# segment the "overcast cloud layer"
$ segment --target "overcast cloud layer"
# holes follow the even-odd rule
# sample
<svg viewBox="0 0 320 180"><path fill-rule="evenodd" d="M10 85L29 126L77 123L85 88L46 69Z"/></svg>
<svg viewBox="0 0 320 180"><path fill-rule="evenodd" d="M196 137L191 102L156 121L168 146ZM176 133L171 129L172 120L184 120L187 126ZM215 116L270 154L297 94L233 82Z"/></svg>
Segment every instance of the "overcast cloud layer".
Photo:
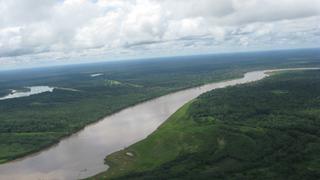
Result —
<svg viewBox="0 0 320 180"><path fill-rule="evenodd" d="M229 51L275 49L282 48L319 47L320 37L320 0L90 0L0 0L0 68L20 66L26 66L52 63L117 59L124 59L128 58L199 53L211 53Z"/></svg>

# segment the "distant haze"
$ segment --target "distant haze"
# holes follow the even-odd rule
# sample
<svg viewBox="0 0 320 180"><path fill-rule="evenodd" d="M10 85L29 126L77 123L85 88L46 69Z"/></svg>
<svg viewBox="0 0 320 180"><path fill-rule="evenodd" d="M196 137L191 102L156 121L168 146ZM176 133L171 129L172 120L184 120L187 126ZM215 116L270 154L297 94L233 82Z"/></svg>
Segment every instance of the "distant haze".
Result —
<svg viewBox="0 0 320 180"><path fill-rule="evenodd" d="M0 0L0 69L29 67L34 66L95 61L150 57L209 53L274 49L320 47L320 0Z"/></svg>

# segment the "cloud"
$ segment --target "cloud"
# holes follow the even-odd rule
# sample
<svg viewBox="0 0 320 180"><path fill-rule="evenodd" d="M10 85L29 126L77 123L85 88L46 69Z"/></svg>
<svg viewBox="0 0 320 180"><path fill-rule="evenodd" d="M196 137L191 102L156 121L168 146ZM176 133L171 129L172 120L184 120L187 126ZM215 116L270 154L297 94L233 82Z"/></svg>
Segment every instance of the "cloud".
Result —
<svg viewBox="0 0 320 180"><path fill-rule="evenodd" d="M157 54L174 54L187 52L214 52L222 50L229 50L263 48L319 46L320 20L320 0L314 0L185 0L43 0L0 0L0 64L13 64L3 61L16 61L26 59L36 59L33 61L65 59L78 59L82 57L105 58L121 57L125 58L134 56L141 57Z"/></svg>

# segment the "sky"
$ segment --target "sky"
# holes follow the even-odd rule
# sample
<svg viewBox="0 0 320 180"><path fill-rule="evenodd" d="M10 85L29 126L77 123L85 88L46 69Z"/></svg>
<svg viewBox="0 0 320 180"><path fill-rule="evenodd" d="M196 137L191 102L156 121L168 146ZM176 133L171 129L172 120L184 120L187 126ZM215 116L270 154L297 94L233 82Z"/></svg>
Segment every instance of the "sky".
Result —
<svg viewBox="0 0 320 180"><path fill-rule="evenodd" d="M228 52L320 47L320 0L0 0L0 69L22 68L37 66L128 59L196 54L207 54Z"/></svg>

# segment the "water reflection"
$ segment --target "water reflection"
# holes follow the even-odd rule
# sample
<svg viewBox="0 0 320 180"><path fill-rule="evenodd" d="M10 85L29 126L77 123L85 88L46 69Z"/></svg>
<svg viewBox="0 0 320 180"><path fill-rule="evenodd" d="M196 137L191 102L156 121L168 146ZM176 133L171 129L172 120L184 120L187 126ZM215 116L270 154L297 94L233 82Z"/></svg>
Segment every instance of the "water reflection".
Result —
<svg viewBox="0 0 320 180"><path fill-rule="evenodd" d="M23 90L11 90L11 93L3 97L0 97L0 101L1 100L16 98L25 97L29 96L46 92L52 92L54 89L54 87L44 86L33 86L29 87L25 87L27 88Z"/></svg>

